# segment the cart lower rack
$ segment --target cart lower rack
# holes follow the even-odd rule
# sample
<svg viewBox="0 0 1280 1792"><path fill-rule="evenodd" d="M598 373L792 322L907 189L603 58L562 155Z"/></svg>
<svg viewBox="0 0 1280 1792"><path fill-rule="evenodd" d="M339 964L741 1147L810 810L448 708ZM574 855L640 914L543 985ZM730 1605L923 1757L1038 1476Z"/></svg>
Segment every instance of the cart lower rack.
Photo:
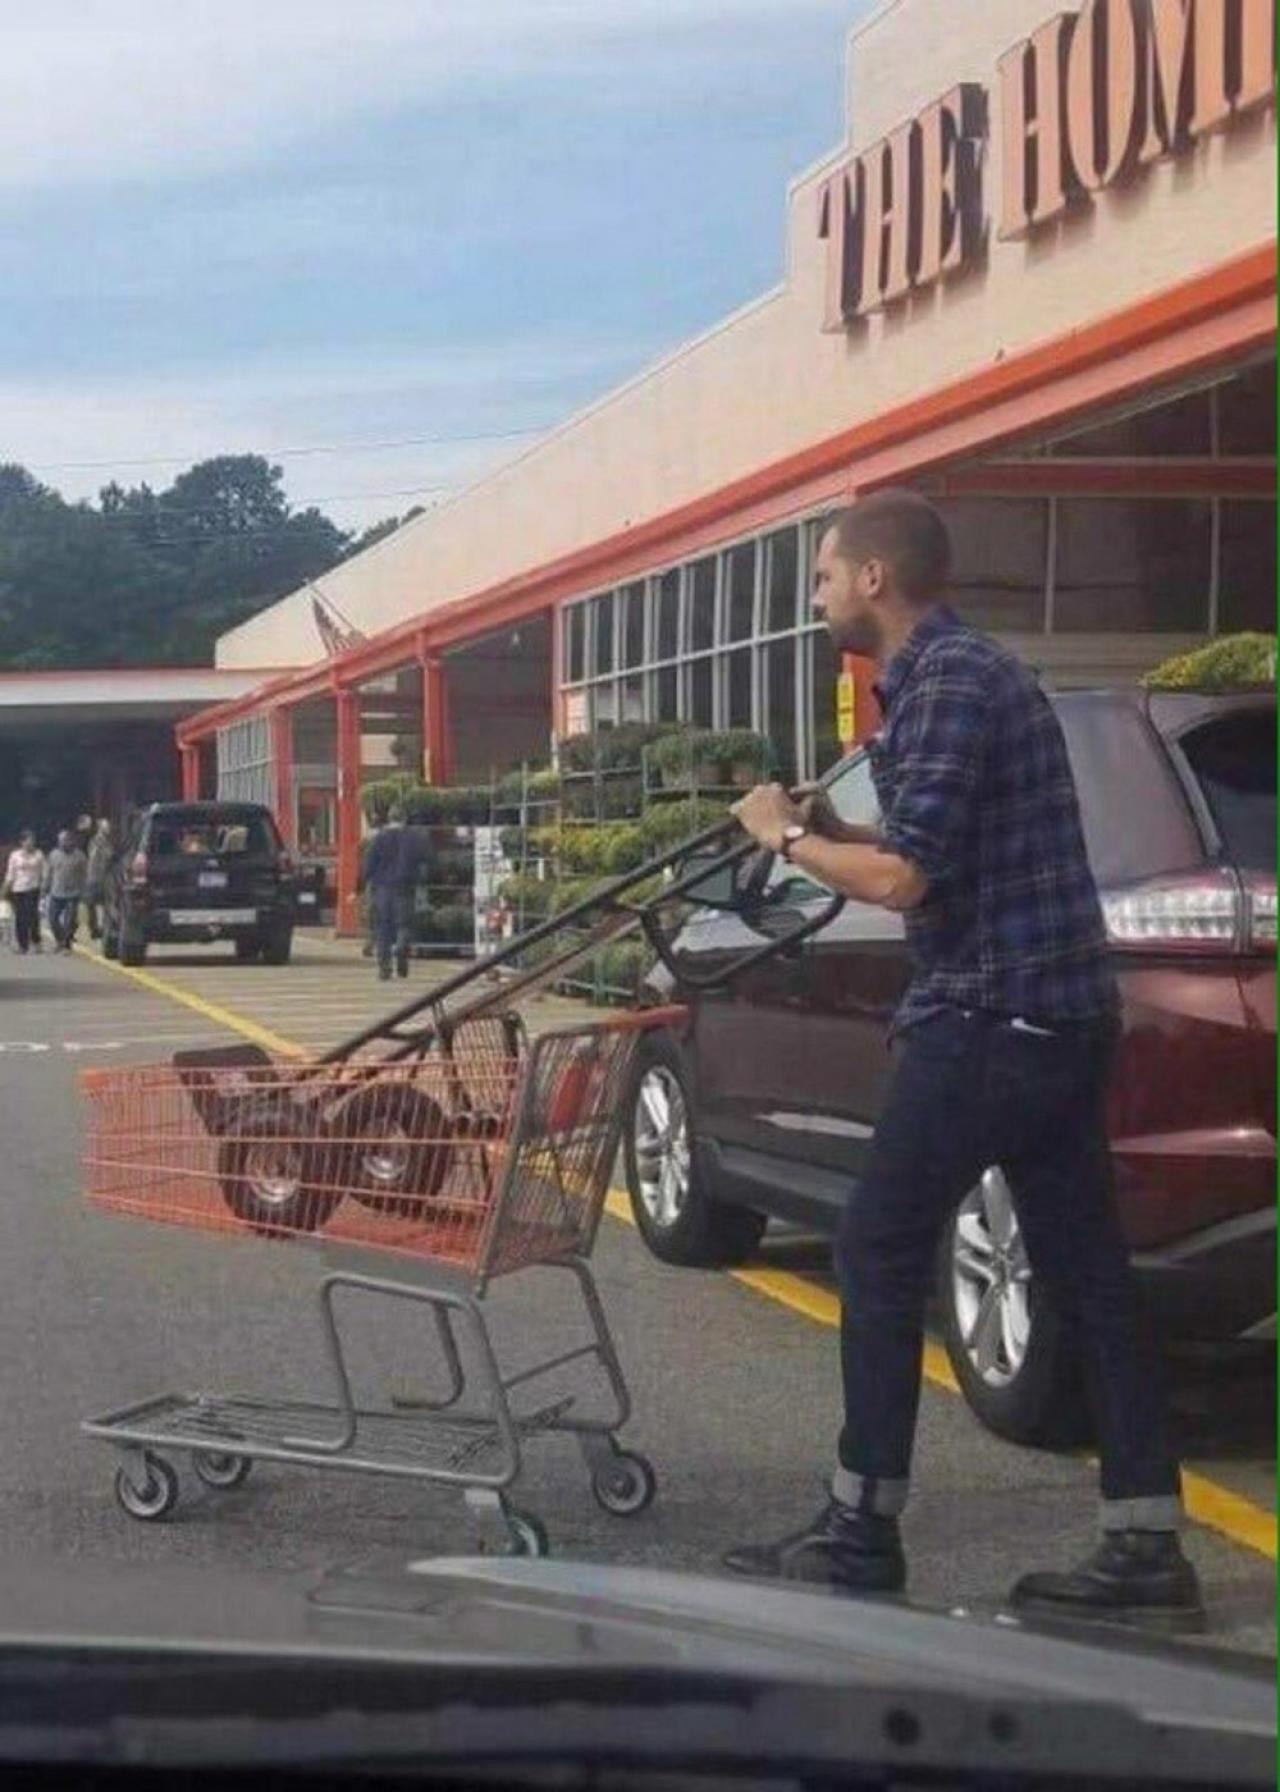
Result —
<svg viewBox="0 0 1280 1792"><path fill-rule="evenodd" d="M234 1049L149 1068L85 1072L87 1196L94 1205L119 1213L233 1236L309 1240L337 1259L318 1284L319 1323L335 1391L330 1402L298 1402L260 1394L162 1393L84 1423L84 1431L121 1451L115 1491L123 1510L143 1521L167 1517L180 1493L173 1453L184 1454L203 1483L227 1490L241 1485L255 1460L410 1478L460 1488L477 1519L483 1546L543 1554L548 1542L540 1521L509 1503L527 1441L553 1431L576 1437L599 1504L621 1517L643 1511L656 1491L651 1465L617 1442L631 1409L628 1390L589 1262L618 1146L624 1095L642 1030L681 1017L665 1009L543 1035L530 1043L514 1014L460 1023L443 1049L411 1062L272 1063ZM407 1304L422 1311L445 1374L441 1392L362 1408L354 1396L340 1313L352 1302ZM536 1266L560 1270L576 1290L587 1327L584 1341L507 1374L498 1362L484 1303L493 1278Z"/></svg>

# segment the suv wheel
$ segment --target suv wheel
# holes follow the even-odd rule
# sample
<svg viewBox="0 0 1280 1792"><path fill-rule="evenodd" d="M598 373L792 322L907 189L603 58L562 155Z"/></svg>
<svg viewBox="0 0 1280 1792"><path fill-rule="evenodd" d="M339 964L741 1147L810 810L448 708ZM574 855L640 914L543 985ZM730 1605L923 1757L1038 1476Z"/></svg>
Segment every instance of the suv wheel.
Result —
<svg viewBox="0 0 1280 1792"><path fill-rule="evenodd" d="M293 932L292 926L287 923L283 925L275 925L262 929L260 955L263 963L270 966L281 966L290 963Z"/></svg>
<svg viewBox="0 0 1280 1792"><path fill-rule="evenodd" d="M642 1047L628 1096L624 1121L625 1162L633 1216L646 1243L657 1258L676 1265L695 1267L718 1266L743 1260L757 1247L768 1218L754 1210L712 1199L697 1165L687 1082L679 1051L670 1039L658 1036Z"/></svg>
<svg viewBox="0 0 1280 1792"><path fill-rule="evenodd" d="M145 961L147 946L145 932L141 926L126 916L122 916L119 923L118 944L118 956L120 963L126 966L141 966Z"/></svg>
<svg viewBox="0 0 1280 1792"><path fill-rule="evenodd" d="M1083 1441L1087 1428L1078 1361L1070 1334L1040 1285L1034 1282L1006 1177L1000 1168L991 1168L961 1202L944 1236L939 1272L939 1290L945 1346L961 1389L974 1414L995 1434L1021 1444L1045 1447L1067 1447Z"/></svg>

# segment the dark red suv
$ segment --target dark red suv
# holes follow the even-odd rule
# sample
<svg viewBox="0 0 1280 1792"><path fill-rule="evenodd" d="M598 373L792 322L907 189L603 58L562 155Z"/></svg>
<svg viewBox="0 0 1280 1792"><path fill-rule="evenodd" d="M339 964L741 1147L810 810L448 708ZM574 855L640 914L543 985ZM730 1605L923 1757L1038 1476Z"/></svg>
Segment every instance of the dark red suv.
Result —
<svg viewBox="0 0 1280 1792"><path fill-rule="evenodd" d="M1124 1032L1111 1099L1111 1134L1125 1227L1158 1324L1173 1336L1220 1341L1275 1337L1276 979L1276 713L1274 693L1221 696L1110 691L1060 694L1054 700L1072 756L1092 863L1105 906L1124 1003ZM636 1220L651 1249L667 1262L696 1265L741 1259L758 1243L769 1215L831 1230L869 1148L890 1070L886 1028L910 975L900 919L852 902L821 934L719 991L694 998L687 1033L653 1037L634 1086L626 1123L627 1172ZM955 1371L974 1411L996 1431L1023 1442L1060 1442L1080 1422L1072 1340L1027 1268L1008 1186L997 1164L959 1205L940 1252L938 1286L943 1332ZM677 940L677 957L703 972L759 940L737 914L700 908ZM866 754L854 753L828 786L837 809L848 821L873 822L877 805ZM791 868L778 863L769 895L779 909L807 909L825 895ZM648 996L669 1000L670 980L656 972ZM1017 1273L996 1277L998 1257L1012 1250Z"/></svg>

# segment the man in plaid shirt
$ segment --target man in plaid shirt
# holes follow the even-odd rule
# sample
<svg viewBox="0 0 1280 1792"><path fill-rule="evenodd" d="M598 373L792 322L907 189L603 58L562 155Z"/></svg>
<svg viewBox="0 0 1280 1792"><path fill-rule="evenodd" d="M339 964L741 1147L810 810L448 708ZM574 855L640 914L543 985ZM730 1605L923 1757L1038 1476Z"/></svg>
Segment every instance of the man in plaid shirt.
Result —
<svg viewBox="0 0 1280 1792"><path fill-rule="evenodd" d="M882 491L839 513L820 544L815 601L837 649L867 654L878 664L884 729L869 751L883 819L875 832L841 824L822 797L796 803L776 784L753 791L735 811L753 837L835 891L903 914L915 975L893 1025L897 1065L865 1173L851 1193L838 1236L845 1416L829 1505L810 1527L775 1544L744 1546L726 1558L735 1571L867 1592L901 1591L907 1574L897 1520L905 1505L919 1398L924 1315L939 1234L959 1199L995 1164L1006 1172L1032 1271L1079 1342L1101 1444L1101 1544L1076 1570L1025 1575L1012 1594L1018 1610L1197 1626L1204 1621L1197 1579L1179 1544L1180 1478L1166 1435L1164 1404L1116 1213L1104 1104L1119 1015L1101 906L1089 866L1072 775L1060 726L1032 671L1003 646L969 628L942 602L951 560L945 525L930 503L909 491ZM1000 1274L1018 1274L1013 1253L999 1253Z"/></svg>

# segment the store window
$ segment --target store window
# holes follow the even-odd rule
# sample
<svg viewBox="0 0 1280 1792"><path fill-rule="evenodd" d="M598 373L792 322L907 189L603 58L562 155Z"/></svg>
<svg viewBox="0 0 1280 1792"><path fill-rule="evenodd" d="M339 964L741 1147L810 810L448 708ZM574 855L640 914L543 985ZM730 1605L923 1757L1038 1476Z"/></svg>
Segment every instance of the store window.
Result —
<svg viewBox="0 0 1280 1792"><path fill-rule="evenodd" d="M766 693L765 726L774 750L778 776L787 784L795 783L798 773L796 747L796 681L797 645L795 636L774 640L764 649Z"/></svg>
<svg viewBox="0 0 1280 1792"><path fill-rule="evenodd" d="M754 633L755 589L757 554L757 543L753 540L734 547L726 556L726 584L728 595L727 633L730 640L750 639Z"/></svg>
<svg viewBox="0 0 1280 1792"><path fill-rule="evenodd" d="M689 669L689 686L688 719L694 726L708 728L713 727L714 717L713 680L713 664L711 658L702 658L691 662Z"/></svg>
<svg viewBox="0 0 1280 1792"><path fill-rule="evenodd" d="M585 605L578 604L570 608L567 613L566 642L566 678L568 683L577 684L585 678L586 655L585 651L587 611Z"/></svg>
<svg viewBox="0 0 1280 1792"><path fill-rule="evenodd" d="M1189 456L1209 456L1213 448L1212 400L1208 388L1149 406L1055 441L1051 448L1052 455L1066 457L1115 458Z"/></svg>
<svg viewBox="0 0 1280 1792"><path fill-rule="evenodd" d="M799 602L799 533L792 527L771 535L765 539L765 631L772 634L795 629Z"/></svg>
<svg viewBox="0 0 1280 1792"><path fill-rule="evenodd" d="M976 628L1009 632L1041 632L1046 624L1046 595L1049 525L1049 501L993 498L946 500L939 505L950 535L952 547L952 595L958 612Z"/></svg>
<svg viewBox="0 0 1280 1792"><path fill-rule="evenodd" d="M1275 632L1277 617L1277 516L1275 503L1262 501L1224 501L1221 507L1221 533L1218 620L1218 632L1227 633L1243 630Z"/></svg>
<svg viewBox="0 0 1280 1792"><path fill-rule="evenodd" d="M592 605L593 617L593 672L598 675L611 672L614 667L614 631L615 597L612 592L595 599Z"/></svg>
<svg viewBox="0 0 1280 1792"><path fill-rule="evenodd" d="M657 611L656 632L656 657L660 660L670 660L676 658L679 651L680 580L679 569L673 569L663 574L657 581L656 598Z"/></svg>
<svg viewBox="0 0 1280 1792"><path fill-rule="evenodd" d="M819 776L838 760L842 753L837 731L836 695L839 666L827 629L823 628L808 635L809 665L809 712L812 719L814 771Z"/></svg>
<svg viewBox="0 0 1280 1792"><path fill-rule="evenodd" d="M623 645L623 668L628 669L642 666L645 661L645 587L643 582L637 582L625 588L620 594L620 601L623 607L622 639Z"/></svg>
<svg viewBox="0 0 1280 1792"><path fill-rule="evenodd" d="M667 665L660 668L653 676L654 702L653 719L665 722L676 722L679 718L679 668L674 665Z"/></svg>
<svg viewBox="0 0 1280 1792"><path fill-rule="evenodd" d="M711 649L716 643L715 599L716 595L716 562L714 558L707 558L694 563L689 572L687 633L687 647L695 652Z"/></svg>
<svg viewBox="0 0 1280 1792"><path fill-rule="evenodd" d="M1208 631L1212 549L1213 507L1210 501L1145 499L1064 499L1057 503L1057 556L1055 572L1054 629L1063 633L1153 632L1202 634Z"/></svg>
<svg viewBox="0 0 1280 1792"><path fill-rule="evenodd" d="M1276 362L1272 360L1247 370L1218 388L1218 453L1229 457L1252 456L1275 457L1277 449L1276 424Z"/></svg>
<svg viewBox="0 0 1280 1792"><path fill-rule="evenodd" d="M733 728L750 728L753 722L752 707L753 673L751 648L743 648L725 657L726 704L725 717L726 725Z"/></svg>

